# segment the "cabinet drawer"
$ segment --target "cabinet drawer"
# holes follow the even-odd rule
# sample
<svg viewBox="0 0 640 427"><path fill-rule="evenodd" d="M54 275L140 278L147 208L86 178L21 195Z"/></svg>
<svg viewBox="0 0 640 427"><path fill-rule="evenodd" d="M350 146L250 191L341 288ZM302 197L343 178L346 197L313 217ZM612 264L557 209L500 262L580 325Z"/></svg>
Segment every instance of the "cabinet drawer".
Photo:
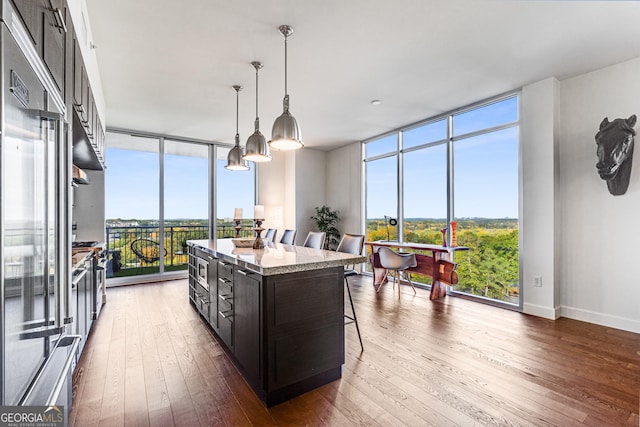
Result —
<svg viewBox="0 0 640 427"><path fill-rule="evenodd" d="M227 296L231 297L233 294L233 282L230 280L223 277L218 277L218 295Z"/></svg>
<svg viewBox="0 0 640 427"><path fill-rule="evenodd" d="M233 312L233 302L230 296L224 296L220 295L218 298L218 311L222 316L231 319Z"/></svg>
<svg viewBox="0 0 640 427"><path fill-rule="evenodd" d="M225 344L233 351L233 323L231 317L222 317L219 312L219 324L218 335Z"/></svg>
<svg viewBox="0 0 640 427"><path fill-rule="evenodd" d="M209 292L198 283L196 283L195 292L195 303L198 310L205 318L209 318Z"/></svg>
<svg viewBox="0 0 640 427"><path fill-rule="evenodd" d="M227 279L230 281L234 280L233 279L233 265L222 261L218 261L218 275L219 279L221 277Z"/></svg>

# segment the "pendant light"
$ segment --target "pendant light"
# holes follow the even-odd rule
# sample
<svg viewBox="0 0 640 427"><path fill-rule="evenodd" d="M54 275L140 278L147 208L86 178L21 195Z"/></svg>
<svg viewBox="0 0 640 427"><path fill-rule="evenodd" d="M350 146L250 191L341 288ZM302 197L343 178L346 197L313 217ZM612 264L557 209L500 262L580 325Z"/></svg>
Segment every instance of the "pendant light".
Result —
<svg viewBox="0 0 640 427"><path fill-rule="evenodd" d="M228 153L226 169L236 171L240 171L249 170L249 167L247 161L243 159L243 151L239 144L240 140L238 130L239 102L239 91L242 90L242 86L234 85L233 88L236 92L236 126L235 145Z"/></svg>
<svg viewBox="0 0 640 427"><path fill-rule="evenodd" d="M275 121L272 130L272 137L270 143L271 147L283 151L301 148L304 146L301 136L300 130L296 120L289 112L289 96L287 90L287 39L293 32L293 28L287 25L282 25L278 28L285 38L285 95L283 101L283 113Z"/></svg>
<svg viewBox="0 0 640 427"><path fill-rule="evenodd" d="M248 139L246 145L244 159L249 161L258 162L267 162L272 160L270 153L270 149L265 137L261 133L259 129L258 102L258 72L263 66L262 62L255 61L250 63L256 69L256 108L255 131Z"/></svg>

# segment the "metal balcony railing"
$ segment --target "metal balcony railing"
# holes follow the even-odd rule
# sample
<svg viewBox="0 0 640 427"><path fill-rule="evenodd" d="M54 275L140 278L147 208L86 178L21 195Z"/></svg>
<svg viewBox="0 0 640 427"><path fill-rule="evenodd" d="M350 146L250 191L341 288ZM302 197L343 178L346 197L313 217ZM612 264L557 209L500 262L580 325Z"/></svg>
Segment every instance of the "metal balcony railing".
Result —
<svg viewBox="0 0 640 427"><path fill-rule="evenodd" d="M164 254L164 271L186 270L188 261L186 240L208 239L208 225L178 225L166 226L164 230L164 241L161 246L159 240L160 230L158 226L151 225L149 226L106 226L106 242L108 253L107 277L116 277L159 273L160 260L151 263L146 262L134 253L132 249L132 243L137 240L144 239L150 241L150 247L156 247L160 254ZM218 224L216 234L217 238L235 237L236 232L233 224ZM244 225L240 232L241 237L253 237L253 231L250 226Z"/></svg>

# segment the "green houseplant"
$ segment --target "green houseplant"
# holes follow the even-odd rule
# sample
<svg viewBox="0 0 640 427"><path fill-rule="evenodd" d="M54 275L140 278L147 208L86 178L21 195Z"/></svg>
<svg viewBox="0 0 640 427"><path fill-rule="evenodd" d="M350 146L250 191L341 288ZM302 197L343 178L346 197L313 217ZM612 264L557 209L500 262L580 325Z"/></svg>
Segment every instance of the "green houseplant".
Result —
<svg viewBox="0 0 640 427"><path fill-rule="evenodd" d="M322 207L315 207L316 214L309 218L314 221L319 231L327 233L326 234L324 249L333 250L337 248L340 238L340 233L336 226L340 219L339 216L339 211L333 210L327 205L323 205Z"/></svg>

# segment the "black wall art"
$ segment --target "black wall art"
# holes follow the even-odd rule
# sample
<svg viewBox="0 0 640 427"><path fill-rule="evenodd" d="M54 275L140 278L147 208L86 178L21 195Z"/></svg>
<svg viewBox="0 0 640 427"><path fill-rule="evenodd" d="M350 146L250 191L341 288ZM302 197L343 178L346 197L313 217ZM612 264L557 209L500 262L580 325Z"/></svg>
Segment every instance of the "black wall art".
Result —
<svg viewBox="0 0 640 427"><path fill-rule="evenodd" d="M629 185L632 163L634 144L634 137L636 133L633 128L636 123L636 115L632 115L627 119L622 119L618 118L610 122L606 116L600 125L599 130L595 136L597 147L597 153L598 161L596 165L598 173L602 179L606 181L609 192L615 196L625 194Z"/></svg>

